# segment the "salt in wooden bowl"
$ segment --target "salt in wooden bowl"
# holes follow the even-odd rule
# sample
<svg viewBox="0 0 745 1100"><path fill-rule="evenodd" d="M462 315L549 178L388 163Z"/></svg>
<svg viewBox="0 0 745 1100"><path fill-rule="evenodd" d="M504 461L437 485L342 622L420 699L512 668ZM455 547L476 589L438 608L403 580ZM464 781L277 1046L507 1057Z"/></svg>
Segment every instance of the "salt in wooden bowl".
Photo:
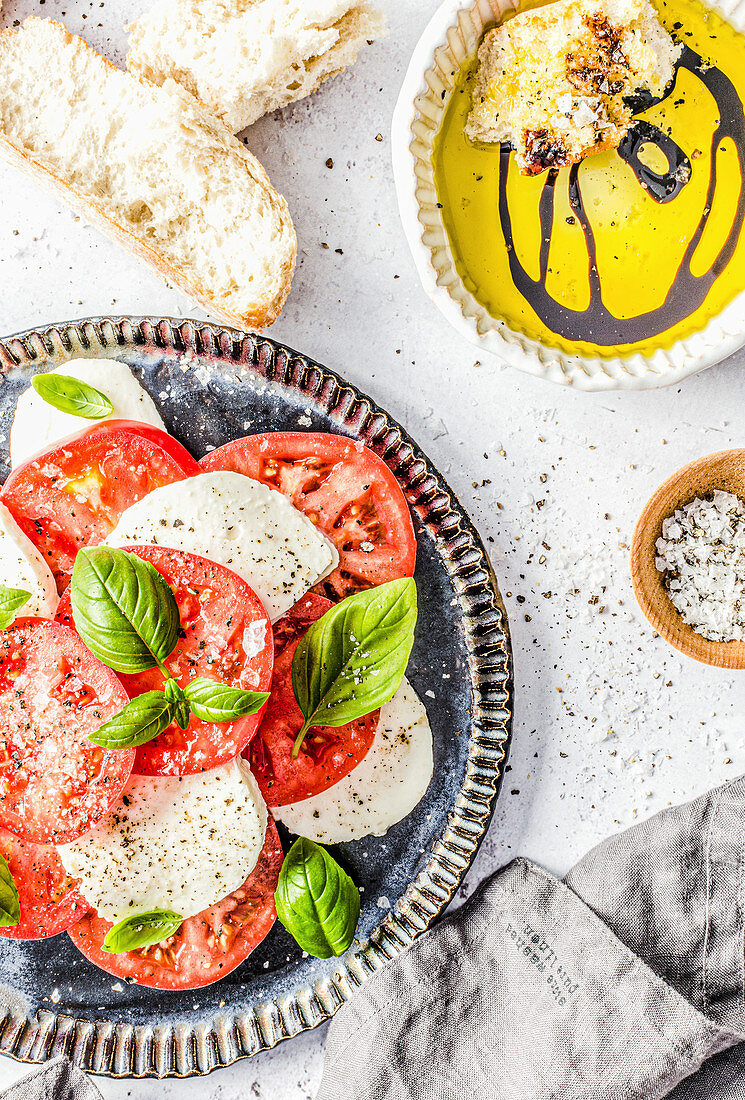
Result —
<svg viewBox="0 0 745 1100"><path fill-rule="evenodd" d="M724 668L745 669L745 641L718 642L706 639L686 624L670 598L664 583L664 575L656 567L656 541L661 535L664 520L693 499L708 497L715 490L730 492L745 500L745 450L731 449L700 458L679 470L660 486L646 505L636 526L631 546L631 575L635 594L642 610L654 629L672 646L700 662Z"/></svg>

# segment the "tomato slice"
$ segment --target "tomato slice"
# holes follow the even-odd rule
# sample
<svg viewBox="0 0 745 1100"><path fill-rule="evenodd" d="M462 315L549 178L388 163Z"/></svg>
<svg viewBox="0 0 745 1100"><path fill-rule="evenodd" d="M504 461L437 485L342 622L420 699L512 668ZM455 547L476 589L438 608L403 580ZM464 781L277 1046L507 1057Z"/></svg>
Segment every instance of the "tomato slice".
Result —
<svg viewBox="0 0 745 1100"><path fill-rule="evenodd" d="M277 432L243 437L214 450L201 460L202 469L231 470L242 473L284 493L335 543L341 560L337 569L320 583L315 590L335 600L397 578L413 575L416 556L416 538L407 502L393 473L373 451L345 437L324 433Z"/></svg>
<svg viewBox="0 0 745 1100"><path fill-rule="evenodd" d="M65 843L76 839L103 818L120 796L132 770L135 754L133 749L105 751L86 738L127 704L128 696L117 676L92 655L72 629L45 619L21 619L0 636L0 825L26 840L38 843Z"/></svg>
<svg viewBox="0 0 745 1100"><path fill-rule="evenodd" d="M78 890L77 882L68 875L53 845L29 843L4 829L0 829L0 852L5 857L19 893L21 919L19 925L0 928L0 936L21 939L35 939L53 936L67 929L83 917L90 907Z"/></svg>
<svg viewBox="0 0 745 1100"><path fill-rule="evenodd" d="M68 931L73 942L88 959L103 970L121 979L158 989L181 990L205 986L227 975L246 959L268 934L276 918L274 895L283 859L282 849L274 822L269 818L264 846L255 869L240 888L210 908L184 921L179 931L163 943L135 951L113 954L103 951L102 944L112 925L92 911Z"/></svg>
<svg viewBox="0 0 745 1100"><path fill-rule="evenodd" d="M155 488L199 473L197 462L175 439L159 429L138 422L119 420L95 425L25 462L11 472L0 494L0 500L7 506L22 529L36 546L54 573L60 594L67 586L77 552L81 547L102 543L115 526L123 511Z"/></svg>
<svg viewBox="0 0 745 1100"><path fill-rule="evenodd" d="M315 593L309 593L274 625L275 660L271 694L262 723L245 754L267 803L271 808L306 799L331 787L356 767L371 747L378 724L379 710L341 727L314 727L309 730L298 757L294 760L291 754L295 739L304 721L292 688L292 660L299 641L312 623L321 617L334 604Z"/></svg>
<svg viewBox="0 0 745 1100"><path fill-rule="evenodd" d="M231 686L258 692L270 691L272 680L273 652L271 623L261 601L245 581L229 569L207 559L181 551L155 546L134 546L127 549L155 567L172 588L180 611L181 637L165 665L182 687L200 676ZM133 771L141 775L183 775L208 770L231 760L241 752L256 731L263 717L263 710L229 723L207 723L192 716L185 732L174 724L155 739L139 747ZM119 676L131 698L148 691L162 688L163 678L156 668L133 676ZM56 621L73 625L69 592L62 596L56 615Z"/></svg>

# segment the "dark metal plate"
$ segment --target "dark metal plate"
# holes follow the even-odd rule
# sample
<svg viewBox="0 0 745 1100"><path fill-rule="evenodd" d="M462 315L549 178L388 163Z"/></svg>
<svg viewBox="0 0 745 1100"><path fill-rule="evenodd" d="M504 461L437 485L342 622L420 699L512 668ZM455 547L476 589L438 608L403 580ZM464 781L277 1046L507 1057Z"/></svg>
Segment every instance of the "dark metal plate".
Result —
<svg viewBox="0 0 745 1100"><path fill-rule="evenodd" d="M365 979L411 943L447 905L474 856L491 816L509 736L512 705L511 662L506 614L488 558L474 528L440 474L396 422L352 386L318 364L265 338L194 322L113 318L58 325L0 341L0 477L7 476L7 440L16 400L32 374L80 356L117 358L129 363L158 406L168 428L197 456L240 435L274 429L333 431L361 439L383 457L395 473L412 507L418 538L417 580L421 610L409 676L427 708L434 734L435 770L428 792L415 811L385 836L337 846L336 853L364 891L358 941L342 960L306 959L279 923L253 955L230 975L206 989L172 993L119 984L81 956L64 933L48 941L0 942L0 1051L24 1061L39 1062L63 1052L89 1071L117 1076L180 1076L201 1074L266 1048L328 1019Z"/></svg>

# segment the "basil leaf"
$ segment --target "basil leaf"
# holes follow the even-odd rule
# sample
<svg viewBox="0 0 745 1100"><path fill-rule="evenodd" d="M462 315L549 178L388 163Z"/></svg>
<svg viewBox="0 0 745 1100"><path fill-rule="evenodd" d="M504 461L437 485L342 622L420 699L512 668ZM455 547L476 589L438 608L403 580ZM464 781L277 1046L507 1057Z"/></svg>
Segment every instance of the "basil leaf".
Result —
<svg viewBox="0 0 745 1100"><path fill-rule="evenodd" d="M60 411L91 420L103 419L113 413L113 404L107 396L88 384L70 376L55 374L41 374L32 378L32 386L44 401Z"/></svg>
<svg viewBox="0 0 745 1100"><path fill-rule="evenodd" d="M170 700L173 706L174 720L182 730L186 730L188 726L190 718L190 710L189 703L182 688L178 684L176 680L171 678L166 680L164 687L164 693Z"/></svg>
<svg viewBox="0 0 745 1100"><path fill-rule="evenodd" d="M177 717L177 705L162 691L149 691L131 700L122 710L92 733L88 734L88 738L92 743L109 750L125 749L145 744L163 732Z"/></svg>
<svg viewBox="0 0 745 1100"><path fill-rule="evenodd" d="M312 624L296 648L292 665L293 690L305 721L293 747L293 756L297 757L307 730L314 725L340 726L365 715L387 702L400 686L411 652L417 615L416 587L413 578L402 578L356 594L342 601Z"/></svg>
<svg viewBox="0 0 745 1100"><path fill-rule="evenodd" d="M31 593L27 591L13 588L10 588L0 585L0 630L6 630L15 620L17 611L27 603L31 597Z"/></svg>
<svg viewBox="0 0 745 1100"><path fill-rule="evenodd" d="M275 898L278 918L302 949L319 959L342 955L352 943L360 912L360 894L352 879L323 847L306 838L298 838L285 857L280 873Z"/></svg>
<svg viewBox="0 0 745 1100"><path fill-rule="evenodd" d="M179 914L166 910L154 910L147 912L130 915L113 926L106 935L102 945L104 951L117 954L157 944L175 934L183 922L183 918Z"/></svg>
<svg viewBox="0 0 745 1100"><path fill-rule="evenodd" d="M197 678L185 687L184 693L195 716L202 721L219 723L232 721L238 718L256 713L264 704L269 697L269 692L255 692L239 689L204 678Z"/></svg>
<svg viewBox="0 0 745 1100"><path fill-rule="evenodd" d="M173 593L165 580L151 564L124 550L102 546L79 550L72 573L71 598L76 630L89 649L104 663L117 672L132 674L158 666L164 671L163 663L175 647L180 627L179 612Z"/></svg>
<svg viewBox="0 0 745 1100"><path fill-rule="evenodd" d="M0 854L0 927L6 927L17 926L20 921L20 907L18 891L6 859Z"/></svg>

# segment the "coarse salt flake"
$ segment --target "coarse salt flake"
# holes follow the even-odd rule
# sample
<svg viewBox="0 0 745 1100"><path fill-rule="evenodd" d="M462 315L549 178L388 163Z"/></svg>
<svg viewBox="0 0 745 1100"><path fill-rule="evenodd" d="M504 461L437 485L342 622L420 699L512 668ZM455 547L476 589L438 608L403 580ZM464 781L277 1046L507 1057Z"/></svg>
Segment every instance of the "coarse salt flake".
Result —
<svg viewBox="0 0 745 1100"><path fill-rule="evenodd" d="M656 541L656 567L663 574L670 599L686 623L708 640L724 642L745 640L745 502L734 494L716 490L709 499L696 498L663 521L661 537Z"/></svg>

